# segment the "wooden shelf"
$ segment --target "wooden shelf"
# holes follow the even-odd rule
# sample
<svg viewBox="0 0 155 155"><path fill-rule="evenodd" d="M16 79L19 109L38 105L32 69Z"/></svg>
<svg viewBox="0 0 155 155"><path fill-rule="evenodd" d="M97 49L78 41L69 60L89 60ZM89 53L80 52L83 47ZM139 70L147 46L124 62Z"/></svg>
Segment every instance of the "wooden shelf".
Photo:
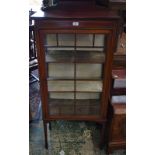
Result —
<svg viewBox="0 0 155 155"><path fill-rule="evenodd" d="M100 99L101 95L102 94L97 92L93 92L89 93L91 92L88 93L84 92L79 92L81 93L77 92L73 93L75 92L50 92L48 93L49 99L73 99L71 100L75 99L75 98L80 100L85 99L98 99L96 100Z"/></svg>
<svg viewBox="0 0 155 155"><path fill-rule="evenodd" d="M66 80L62 81L62 80L57 81L53 81L49 80L51 81L47 81L48 91L51 92L102 92L102 87L103 83L100 79L100 81L83 81L75 80L77 81L71 80Z"/></svg>
<svg viewBox="0 0 155 155"><path fill-rule="evenodd" d="M53 51L51 50L52 51L47 51L46 54L46 59L45 59L47 63L62 63L66 62L71 63L72 62L73 64L74 60L74 53L72 51L58 50Z"/></svg>
<svg viewBox="0 0 155 155"><path fill-rule="evenodd" d="M99 51L71 51L59 50L55 51L57 50L53 51L48 51L46 55L46 62L49 63L75 63L73 62L78 63L104 63L105 61L105 54L103 52Z"/></svg>
<svg viewBox="0 0 155 155"><path fill-rule="evenodd" d="M47 74L49 80L56 79L80 79L87 80L85 79L95 80L99 80L103 79L103 74L102 74L104 66L102 64L78 63L77 64L71 63L49 63L47 69L48 67L47 73L48 71L48 76Z"/></svg>
<svg viewBox="0 0 155 155"><path fill-rule="evenodd" d="M68 92L73 92L74 90L74 81L73 80L71 81L47 81L48 91L51 92L60 92L58 91L63 92L65 92L63 91Z"/></svg>
<svg viewBox="0 0 155 155"><path fill-rule="evenodd" d="M70 100L64 99L66 100L60 99L50 99L49 102L49 114L52 115L100 115L100 100Z"/></svg>
<svg viewBox="0 0 155 155"><path fill-rule="evenodd" d="M88 51L90 52L86 51L78 51L76 52L76 56L75 60L76 58L75 62L78 63L104 63L105 61L105 54L103 52L99 51Z"/></svg>
<svg viewBox="0 0 155 155"><path fill-rule="evenodd" d="M71 78L57 78L49 77L48 76L47 81L72 81L75 79ZM75 82L76 80L79 81L100 81L103 80L99 78L95 78L93 79L94 78L88 79L82 79L76 78Z"/></svg>
<svg viewBox="0 0 155 155"><path fill-rule="evenodd" d="M76 81L76 91L81 92L102 92L102 81Z"/></svg>

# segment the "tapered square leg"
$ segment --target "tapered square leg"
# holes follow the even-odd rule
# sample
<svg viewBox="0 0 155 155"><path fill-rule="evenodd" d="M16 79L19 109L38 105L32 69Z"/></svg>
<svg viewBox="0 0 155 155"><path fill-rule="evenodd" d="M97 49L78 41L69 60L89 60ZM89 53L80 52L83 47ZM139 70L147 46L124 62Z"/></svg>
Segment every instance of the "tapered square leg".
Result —
<svg viewBox="0 0 155 155"><path fill-rule="evenodd" d="M52 126L50 121L49 124L49 130L52 130Z"/></svg>
<svg viewBox="0 0 155 155"><path fill-rule="evenodd" d="M44 130L45 142L45 148L48 149L48 145L47 132L47 122L44 121L43 123L44 125Z"/></svg>
<svg viewBox="0 0 155 155"><path fill-rule="evenodd" d="M100 141L99 145L100 149L102 149L105 143L105 124L104 123L102 124L101 133Z"/></svg>

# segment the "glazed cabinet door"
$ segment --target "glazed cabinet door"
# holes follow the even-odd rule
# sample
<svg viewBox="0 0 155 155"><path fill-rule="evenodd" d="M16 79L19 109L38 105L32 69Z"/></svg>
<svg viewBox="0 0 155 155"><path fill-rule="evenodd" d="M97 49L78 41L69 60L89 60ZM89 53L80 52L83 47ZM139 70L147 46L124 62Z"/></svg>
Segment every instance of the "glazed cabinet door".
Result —
<svg viewBox="0 0 155 155"><path fill-rule="evenodd" d="M72 119L77 118L88 118L86 117L100 118L104 110L104 104L105 86L104 88L105 80L106 68L108 64L106 60L108 50L107 46L110 45L110 31L101 30L97 31L91 30L40 30L39 36L40 40L41 50L40 59L43 67L40 68L40 72L44 89L43 96L43 104L46 114L47 118L60 118L71 117Z"/></svg>

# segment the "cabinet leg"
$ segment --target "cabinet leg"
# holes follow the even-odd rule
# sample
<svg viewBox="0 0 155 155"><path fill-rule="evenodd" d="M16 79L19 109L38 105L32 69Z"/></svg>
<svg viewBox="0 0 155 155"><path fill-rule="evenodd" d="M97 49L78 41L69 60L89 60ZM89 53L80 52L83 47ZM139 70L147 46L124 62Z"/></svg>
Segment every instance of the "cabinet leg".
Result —
<svg viewBox="0 0 155 155"><path fill-rule="evenodd" d="M45 142L45 148L48 149L48 145L47 134L47 124L44 120L43 124L44 122L44 130Z"/></svg>
<svg viewBox="0 0 155 155"><path fill-rule="evenodd" d="M100 144L99 145L100 149L102 149L104 145L105 141L105 124L102 124L101 133Z"/></svg>
<svg viewBox="0 0 155 155"><path fill-rule="evenodd" d="M106 153L107 151L107 155L113 154L111 153L113 152L111 148L107 148Z"/></svg>
<svg viewBox="0 0 155 155"><path fill-rule="evenodd" d="M52 128L51 122L49 122L49 130L53 129Z"/></svg>

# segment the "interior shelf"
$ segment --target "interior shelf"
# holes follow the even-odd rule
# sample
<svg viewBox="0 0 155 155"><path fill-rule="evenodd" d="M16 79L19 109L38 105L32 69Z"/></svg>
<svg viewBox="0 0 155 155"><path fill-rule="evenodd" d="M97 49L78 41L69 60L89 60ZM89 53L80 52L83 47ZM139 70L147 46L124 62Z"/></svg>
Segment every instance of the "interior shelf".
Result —
<svg viewBox="0 0 155 155"><path fill-rule="evenodd" d="M66 62L70 63L68 62L74 62L75 60L74 61L75 57L74 59L74 53L71 51L69 51L65 50L67 51L63 50L48 50L46 53L46 59L45 59L47 63L56 63L60 62L59 63Z"/></svg>
<svg viewBox="0 0 155 155"><path fill-rule="evenodd" d="M101 51L77 51L76 54L75 62L78 63L78 62L81 63L104 63L105 61L105 53L104 53Z"/></svg>
<svg viewBox="0 0 155 155"><path fill-rule="evenodd" d="M103 82L101 81L83 81L75 80L77 81L71 80L66 80L62 81L64 80L55 81L55 80L53 81L49 80L48 82L47 80L48 91L51 92L102 92L102 88Z"/></svg>
<svg viewBox="0 0 155 155"><path fill-rule="evenodd" d="M70 92L74 91L74 81L73 80L71 81L47 81L48 89L48 91L53 92L66 91Z"/></svg>
<svg viewBox="0 0 155 155"><path fill-rule="evenodd" d="M68 93L64 92L49 92L49 99L71 99L71 100L75 99L75 98L80 100L85 99L100 99L101 93L95 92L88 92L90 93L83 92L79 92L81 93L77 92L76 93L74 92L66 92Z"/></svg>
<svg viewBox="0 0 155 155"><path fill-rule="evenodd" d="M55 79L74 79L74 78L78 80L78 79L82 79L84 80L88 79L95 80L101 80L103 75L103 65L101 64L92 64L80 63L76 64L70 63L49 63L48 66L48 72L47 70L49 80Z"/></svg>
<svg viewBox="0 0 155 155"><path fill-rule="evenodd" d="M78 63L104 63L105 61L105 53L102 52L104 51L77 51L61 50L50 50L46 52L46 62L49 63L65 63L63 62L71 63L75 63L73 62Z"/></svg>
<svg viewBox="0 0 155 155"><path fill-rule="evenodd" d="M79 91L84 92L102 92L102 81L76 81L76 91L78 91L81 92Z"/></svg>
<svg viewBox="0 0 155 155"><path fill-rule="evenodd" d="M100 115L100 100L91 99L90 101L90 99L80 100L64 99L66 100L62 99L50 99L49 102L49 114L52 115L65 115L63 114L70 115Z"/></svg>

